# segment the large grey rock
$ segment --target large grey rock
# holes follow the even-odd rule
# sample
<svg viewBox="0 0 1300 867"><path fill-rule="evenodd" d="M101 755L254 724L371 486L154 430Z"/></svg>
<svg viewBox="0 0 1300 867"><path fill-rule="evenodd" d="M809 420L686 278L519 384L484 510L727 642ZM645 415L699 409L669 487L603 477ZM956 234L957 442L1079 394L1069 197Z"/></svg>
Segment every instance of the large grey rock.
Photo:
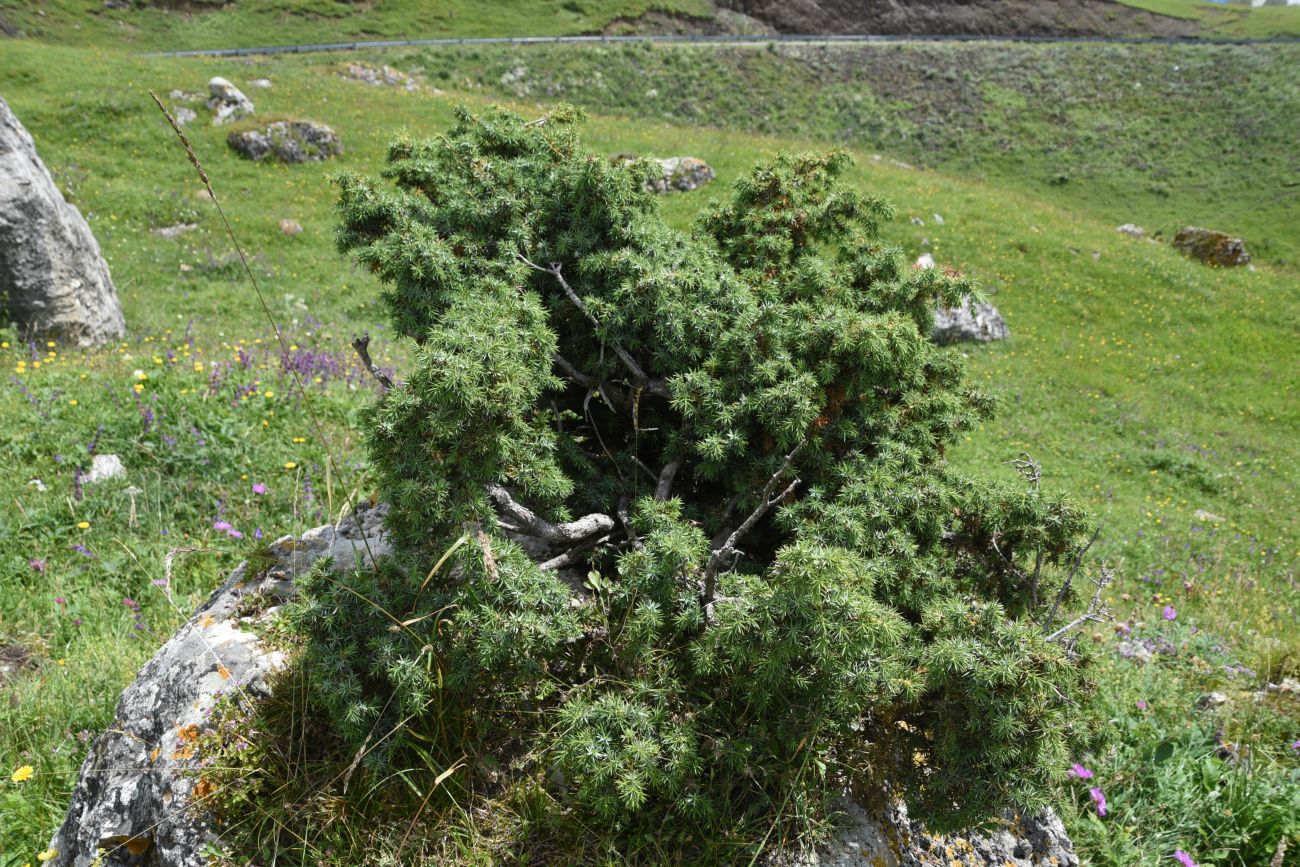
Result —
<svg viewBox="0 0 1300 867"><path fill-rule="evenodd" d="M0 97L0 324L13 322L23 337L52 337L85 347L121 338L126 330L122 312L107 266L91 230L77 208L66 201L36 151L32 138Z"/></svg>
<svg viewBox="0 0 1300 867"><path fill-rule="evenodd" d="M115 454L95 454L92 459L92 465L88 472L79 475L79 481L83 484L95 485L106 481L123 478L126 474L126 469L120 457Z"/></svg>
<svg viewBox="0 0 1300 867"><path fill-rule="evenodd" d="M207 727L209 712L221 694L239 690L256 697L268 694L267 678L284 664L284 655L266 646L250 627L270 614L294 592L294 579L323 557L332 557L336 568L385 556L391 549L381 526L387 507L362 504L357 513L334 526L317 527L298 538L285 536L269 546L270 560L254 571L244 562L143 668L122 694L110 727L95 740L79 774L65 820L50 844L59 853L49 864L58 867L124 867L147 864L151 867L200 867L209 863L200 851L219 835L200 809L192 809L196 782L189 773L195 766L194 741Z"/></svg>
<svg viewBox="0 0 1300 867"><path fill-rule="evenodd" d="M935 313L934 325L930 337L937 344L947 344L959 342L989 342L1004 339L1009 336L1009 330L1004 319L993 305L986 303L975 303L968 299L962 305L952 308L939 308Z"/></svg>
<svg viewBox="0 0 1300 867"><path fill-rule="evenodd" d="M1000 819L992 831L944 836L927 834L918 823L910 821L902 804L887 808L882 816L873 816L852 800L845 799L840 805L842 816L831 838L814 851L774 860L781 867L1078 867L1079 861L1059 817L1051 809L1038 817L1026 818L1012 814Z"/></svg>
<svg viewBox="0 0 1300 867"><path fill-rule="evenodd" d="M218 76L212 78L209 82L210 97L207 102L207 106L214 114L212 124L219 125L251 115L255 110L253 102L227 79Z"/></svg>
<svg viewBox="0 0 1300 867"><path fill-rule="evenodd" d="M400 87L409 91L418 90L419 84L414 78L390 66L385 65L377 66L360 62L350 62L344 68L341 74L348 78L364 82L373 86L381 86Z"/></svg>
<svg viewBox="0 0 1300 867"><path fill-rule="evenodd" d="M647 191L662 194L677 191L683 192L695 190L714 180L716 175L712 167L702 160L691 157L672 157L652 160L660 166L661 173L646 183Z"/></svg>
<svg viewBox="0 0 1300 867"><path fill-rule="evenodd" d="M270 157L285 163L295 163L326 160L342 153L344 148L337 134L328 126L314 121L302 120L272 122L263 128L230 133L227 138L229 146L245 158L257 161Z"/></svg>
<svg viewBox="0 0 1300 867"><path fill-rule="evenodd" d="M989 342L1009 337L1009 330L1003 318L993 305L986 303L975 303L968 297L960 306L952 308L940 307L935 312L934 326L931 333L931 339L940 345L960 342ZM913 267L920 269L931 269L937 267L931 254L925 253L916 260Z"/></svg>
<svg viewBox="0 0 1300 867"><path fill-rule="evenodd" d="M1245 248L1243 239L1234 238L1224 232L1198 227L1184 227L1177 232L1173 241L1173 246L1185 255L1198 260L1204 264L1219 267L1231 267L1250 264L1251 258Z"/></svg>

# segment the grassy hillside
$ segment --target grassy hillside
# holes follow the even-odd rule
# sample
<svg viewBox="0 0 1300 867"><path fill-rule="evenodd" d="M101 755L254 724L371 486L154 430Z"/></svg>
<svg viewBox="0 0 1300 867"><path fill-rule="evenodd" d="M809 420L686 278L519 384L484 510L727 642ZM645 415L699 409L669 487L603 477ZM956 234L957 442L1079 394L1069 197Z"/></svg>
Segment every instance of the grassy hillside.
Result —
<svg viewBox="0 0 1300 867"><path fill-rule="evenodd" d="M168 0L138 0L122 8L109 8L99 0L0 0L0 19L27 37L87 46L117 45L142 50L242 47L336 41L515 35L557 35L596 32L615 19L639 17L652 9L678 15L700 17L713 15L710 0L511 0L492 4L467 0L385 0L375 3L357 3L335 0L194 0L185 3Z"/></svg>
<svg viewBox="0 0 1300 867"><path fill-rule="evenodd" d="M1300 44L1270 46L896 45L879 46L698 48L637 45L587 49L482 47L393 52L392 63L420 67L443 86L536 101L563 98L602 112L663 121L713 124L747 132L804 136L855 147L1044 198L1116 225L1132 221L1169 236L1182 225L1210 225L1243 235L1257 258L1277 263L1300 263L1300 164L1294 146L1300 107Z"/></svg>
<svg viewBox="0 0 1300 867"><path fill-rule="evenodd" d="M433 79L447 94L369 87L333 74L338 58L148 61L122 54L14 41L3 44L0 87L65 189L87 215L114 272L132 333L123 345L88 354L0 339L0 498L15 505L0 512L0 646L28 660L0 693L0 866L31 862L59 820L89 736L109 721L114 700L139 665L260 535L273 537L339 512L347 492L370 492L356 441L356 412L370 397L346 345L354 332L371 329L383 365L403 359L373 307L377 286L333 252L330 172L378 170L392 130L438 131L456 100L480 107L490 97L452 73ZM1025 450L1043 463L1045 486L1073 491L1104 526L1096 552L1121 572L1109 601L1132 635L1103 630L1105 698L1123 736L1115 752L1087 758L1111 802L1111 817L1097 818L1084 786L1061 792L1066 818L1089 864L1167 864L1175 847L1194 853L1200 864L1260 865L1283 834L1300 833L1300 715L1294 702L1263 684L1300 674L1300 596L1295 498L1300 452L1295 351L1300 304L1293 250L1278 229L1258 270L1210 271L1164 246L1116 234L1118 216L1080 194L1043 201L1036 186L904 168L859 149L853 182L893 200L901 214L885 235L912 257L923 251L978 278L1011 323L1010 341L966 350L972 375L1003 390L1006 411L963 443L953 459L988 475L1015 476L1006 462ZM250 89L261 113L309 116L335 127L348 149L334 164L287 167L243 163L224 145L225 130L196 123L189 129L290 344L292 368L304 372L345 479L325 474L325 448L271 343L272 336L195 177L145 92L200 91L215 73L243 83L268 76L271 90ZM664 210L679 226L766 151L821 146L813 126L780 137L666 123L652 117L596 116L587 140L602 151L698 155L718 168L719 182L705 192L663 199ZM128 480L78 492L71 476L92 450L124 456ZM326 837L313 840L307 862L347 864L356 855ZM1138 667L1119 651L1122 638L1159 648L1152 664ZM158 586L169 549L201 548L178 559L169 586ZM381 821L352 838L383 849L387 825ZM1196 710L1198 696L1215 689L1229 699L1217 712ZM151 231L178 222L197 226L171 241ZM302 234L282 234L280 219L299 220ZM1198 185L1202 166L1176 163ZM9 775L27 765L34 771L24 782Z"/></svg>
<svg viewBox="0 0 1300 867"><path fill-rule="evenodd" d="M1198 22L1206 32L1219 36L1259 38L1300 35L1300 12L1293 7L1280 6L1258 7L1207 2L1203 0L1118 0L1123 4L1159 14Z"/></svg>
<svg viewBox="0 0 1300 867"><path fill-rule="evenodd" d="M93 47L111 44L145 50L245 47L279 44L419 38L580 34L600 32L612 24L621 31L629 22L635 32L727 31L739 22L716 17L713 0L517 0L481 4L466 0L387 0L359 3L348 0L131 0L111 8L101 0L0 0L0 33ZM1188 0L1117 0L1127 5L1197 24L1192 28L1177 26L1167 32L1254 37L1300 36L1300 10L1283 7L1260 8L1231 7ZM1123 8L1107 13L1107 34L1125 35ZM877 26L851 26L846 32L901 32ZM1061 26L1070 32L1073 7L1063 6ZM817 31L816 25L795 20L791 32ZM974 32L999 32L996 18ZM1151 28L1134 24L1130 35L1151 35ZM952 28L935 25L925 32L952 32Z"/></svg>

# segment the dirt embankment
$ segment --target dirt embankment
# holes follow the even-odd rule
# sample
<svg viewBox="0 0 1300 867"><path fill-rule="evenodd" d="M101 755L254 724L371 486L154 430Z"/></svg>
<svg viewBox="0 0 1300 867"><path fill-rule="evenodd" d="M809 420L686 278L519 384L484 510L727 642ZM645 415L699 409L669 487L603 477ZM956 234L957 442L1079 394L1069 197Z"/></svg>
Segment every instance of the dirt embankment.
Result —
<svg viewBox="0 0 1300 867"><path fill-rule="evenodd" d="M1108 0L900 0L716 0L718 6L752 17L785 34L897 34L1117 36L1191 36L1201 31L1195 22L1150 13Z"/></svg>

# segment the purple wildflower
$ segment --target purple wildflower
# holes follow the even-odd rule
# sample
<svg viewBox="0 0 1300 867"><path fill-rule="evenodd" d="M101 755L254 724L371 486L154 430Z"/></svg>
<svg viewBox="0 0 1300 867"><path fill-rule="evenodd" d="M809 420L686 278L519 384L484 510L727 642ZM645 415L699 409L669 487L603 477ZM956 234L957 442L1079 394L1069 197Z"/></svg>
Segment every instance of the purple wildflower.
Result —
<svg viewBox="0 0 1300 867"><path fill-rule="evenodd" d="M1166 605L1163 610L1163 616L1166 621L1174 621L1177 617L1177 610L1171 605Z"/></svg>
<svg viewBox="0 0 1300 867"><path fill-rule="evenodd" d="M232 525L228 522L223 520L218 520L213 523L213 529L220 531L228 531L232 529Z"/></svg>
<svg viewBox="0 0 1300 867"><path fill-rule="evenodd" d="M266 494L268 489L266 485L260 482L252 484L252 489L253 493L260 495Z"/></svg>
<svg viewBox="0 0 1300 867"><path fill-rule="evenodd" d="M233 528L227 531L228 536L234 539L242 539L244 534L240 531Z"/></svg>
<svg viewBox="0 0 1300 867"><path fill-rule="evenodd" d="M1172 857L1185 867L1197 867L1196 863L1190 855L1181 849L1176 849L1174 852Z"/></svg>
<svg viewBox="0 0 1300 867"><path fill-rule="evenodd" d="M34 558L29 560L29 566L35 573L42 573L46 571L47 567L46 560Z"/></svg>
<svg viewBox="0 0 1300 867"><path fill-rule="evenodd" d="M1077 779L1091 779L1094 775L1093 771L1078 763L1074 763L1069 771L1069 775Z"/></svg>
<svg viewBox="0 0 1300 867"><path fill-rule="evenodd" d="M57 596L53 599L57 605L62 606L66 605L66 598L62 596Z"/></svg>
<svg viewBox="0 0 1300 867"><path fill-rule="evenodd" d="M1137 709L1141 711L1145 711L1148 709L1148 705L1146 701L1139 698L1135 703Z"/></svg>
<svg viewBox="0 0 1300 867"><path fill-rule="evenodd" d="M139 611L139 603L129 597L123 597L122 603L124 606L134 611Z"/></svg>
<svg viewBox="0 0 1300 867"><path fill-rule="evenodd" d="M1090 795L1095 804L1096 809L1098 816L1103 817L1107 816L1107 802L1104 794L1099 787L1092 787L1090 790Z"/></svg>

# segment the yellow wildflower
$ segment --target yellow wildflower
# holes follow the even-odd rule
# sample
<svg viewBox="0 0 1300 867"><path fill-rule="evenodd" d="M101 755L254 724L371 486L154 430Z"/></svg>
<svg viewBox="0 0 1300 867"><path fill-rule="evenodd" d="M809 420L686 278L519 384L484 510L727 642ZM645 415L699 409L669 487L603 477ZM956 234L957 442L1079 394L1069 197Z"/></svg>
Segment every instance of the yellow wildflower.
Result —
<svg viewBox="0 0 1300 867"><path fill-rule="evenodd" d="M86 521L81 521L76 524L78 529L84 530L89 529L90 523Z"/></svg>
<svg viewBox="0 0 1300 867"><path fill-rule="evenodd" d="M11 776L12 781L16 783L21 783L30 779L34 774L34 768L29 765L25 765L16 769Z"/></svg>
<svg viewBox="0 0 1300 867"><path fill-rule="evenodd" d="M297 467L296 463L291 461L284 464L284 469L291 470Z"/></svg>
<svg viewBox="0 0 1300 867"><path fill-rule="evenodd" d="M52 848L49 849L37 854L37 860L41 862L47 862L59 856L59 850Z"/></svg>

